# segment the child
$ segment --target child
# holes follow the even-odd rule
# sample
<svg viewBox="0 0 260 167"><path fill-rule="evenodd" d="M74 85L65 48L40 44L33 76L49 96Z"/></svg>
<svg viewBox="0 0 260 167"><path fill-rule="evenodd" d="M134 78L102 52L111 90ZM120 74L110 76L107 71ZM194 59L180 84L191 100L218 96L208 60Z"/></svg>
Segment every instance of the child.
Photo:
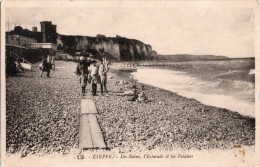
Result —
<svg viewBox="0 0 260 167"><path fill-rule="evenodd" d="M82 95L85 96L85 87L87 86L88 76L84 73L86 72L82 72L79 78L79 82L82 89Z"/></svg>

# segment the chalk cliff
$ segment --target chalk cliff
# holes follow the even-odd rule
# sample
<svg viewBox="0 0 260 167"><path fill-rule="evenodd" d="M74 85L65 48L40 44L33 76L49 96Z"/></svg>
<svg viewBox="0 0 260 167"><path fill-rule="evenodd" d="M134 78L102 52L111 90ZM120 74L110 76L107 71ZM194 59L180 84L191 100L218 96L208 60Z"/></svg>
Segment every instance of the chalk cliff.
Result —
<svg viewBox="0 0 260 167"><path fill-rule="evenodd" d="M152 60L156 59L157 55L155 51L153 51L151 46L144 43L138 40L125 38L125 37L118 36L114 37L107 37L103 35L97 35L96 37L82 36L72 36L62 35L58 34L57 43L58 49L60 49L73 55L74 53L78 51L83 53L83 54L91 50L97 50L101 48L102 48L107 52L112 55L114 59L124 61Z"/></svg>

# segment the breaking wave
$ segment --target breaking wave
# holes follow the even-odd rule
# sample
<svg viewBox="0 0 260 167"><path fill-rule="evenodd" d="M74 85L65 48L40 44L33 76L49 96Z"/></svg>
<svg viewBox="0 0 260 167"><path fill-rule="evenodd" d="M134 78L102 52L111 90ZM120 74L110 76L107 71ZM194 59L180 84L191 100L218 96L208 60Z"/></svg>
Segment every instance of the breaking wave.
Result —
<svg viewBox="0 0 260 167"><path fill-rule="evenodd" d="M174 70L159 69L141 68L136 71L132 73L133 77L142 83L148 84L154 86L174 92L178 94L189 98L193 98L199 101L204 104L228 109L239 112L240 114L249 116L254 117L254 84L249 82L243 81L239 81L228 80L217 78L215 80L207 81L200 78L188 76L186 72L172 71Z"/></svg>

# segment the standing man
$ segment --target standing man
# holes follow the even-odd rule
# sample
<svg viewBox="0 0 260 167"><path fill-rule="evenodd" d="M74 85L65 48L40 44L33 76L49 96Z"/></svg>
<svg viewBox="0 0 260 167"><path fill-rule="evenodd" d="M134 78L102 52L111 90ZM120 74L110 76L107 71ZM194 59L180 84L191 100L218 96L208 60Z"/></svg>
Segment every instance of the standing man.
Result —
<svg viewBox="0 0 260 167"><path fill-rule="evenodd" d="M90 66L89 73L90 71L90 78L92 86L92 92L93 96L96 96L97 87L97 83L99 83L98 68L98 62L95 60L93 60L93 62Z"/></svg>
<svg viewBox="0 0 260 167"><path fill-rule="evenodd" d="M109 62L106 58L103 58L103 62L102 63L99 67L98 74L99 72L100 81L101 93L103 96L103 87L104 87L106 95L107 96L108 96L107 91L107 85L106 87L107 83L107 73L109 70L108 66Z"/></svg>
<svg viewBox="0 0 260 167"><path fill-rule="evenodd" d="M50 66L48 62L47 61L47 57L45 54L44 57L42 61L41 66L40 68L41 72L40 76L42 77L43 72L47 72L47 77L50 78Z"/></svg>
<svg viewBox="0 0 260 167"><path fill-rule="evenodd" d="M80 60L77 66L76 73L76 74L80 76L83 72L85 74L88 75L88 68L90 65L91 64L87 61L86 61L84 56L82 56L81 55Z"/></svg>

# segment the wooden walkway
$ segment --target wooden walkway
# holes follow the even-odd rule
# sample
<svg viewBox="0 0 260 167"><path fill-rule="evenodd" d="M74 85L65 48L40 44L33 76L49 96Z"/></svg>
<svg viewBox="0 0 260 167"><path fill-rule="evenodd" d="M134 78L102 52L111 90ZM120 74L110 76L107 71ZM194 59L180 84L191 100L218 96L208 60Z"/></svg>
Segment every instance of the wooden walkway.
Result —
<svg viewBox="0 0 260 167"><path fill-rule="evenodd" d="M98 122L96 116L98 113L94 102L93 97L90 90L87 90L87 92L86 96L82 97L81 100L81 115L80 119L79 136L79 148L82 149L105 148L106 148L106 144L105 144L103 136Z"/></svg>

